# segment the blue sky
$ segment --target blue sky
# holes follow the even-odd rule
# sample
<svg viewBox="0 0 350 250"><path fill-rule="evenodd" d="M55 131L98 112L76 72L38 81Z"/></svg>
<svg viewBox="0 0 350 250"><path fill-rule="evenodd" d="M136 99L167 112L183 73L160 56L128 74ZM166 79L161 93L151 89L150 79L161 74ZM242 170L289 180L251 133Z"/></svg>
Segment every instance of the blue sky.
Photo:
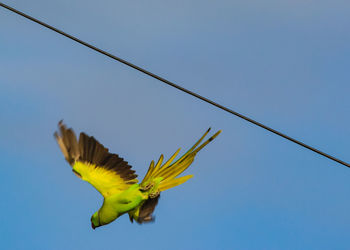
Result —
<svg viewBox="0 0 350 250"><path fill-rule="evenodd" d="M109 59L5 10L0 8L0 171L1 204L0 231L3 249L348 249L348 234L350 222L350 170L167 86L136 71ZM348 1L276 1L118 1L114 0L90 1L5 0L8 4L181 85L342 159L350 162L349 95L350 21ZM179 147L186 149L210 126L215 130L222 129L223 133L200 153L189 171L196 176L185 184L163 193L156 211L156 223L142 226L131 224L126 215L109 225L93 231L90 226L90 215L101 206L102 199L94 189L74 176L54 140L53 133L60 118L76 130L93 135L113 151L124 157L142 178L151 160L163 153L168 157Z"/></svg>

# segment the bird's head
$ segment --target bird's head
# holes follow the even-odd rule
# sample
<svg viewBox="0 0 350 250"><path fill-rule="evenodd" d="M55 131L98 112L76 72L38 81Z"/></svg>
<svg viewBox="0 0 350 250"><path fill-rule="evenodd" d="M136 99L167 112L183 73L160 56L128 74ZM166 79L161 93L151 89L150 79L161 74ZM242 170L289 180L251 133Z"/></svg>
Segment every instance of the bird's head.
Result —
<svg viewBox="0 0 350 250"><path fill-rule="evenodd" d="M92 215L91 220L91 225L93 229L97 228L97 227L101 226L99 217L98 212L96 212Z"/></svg>

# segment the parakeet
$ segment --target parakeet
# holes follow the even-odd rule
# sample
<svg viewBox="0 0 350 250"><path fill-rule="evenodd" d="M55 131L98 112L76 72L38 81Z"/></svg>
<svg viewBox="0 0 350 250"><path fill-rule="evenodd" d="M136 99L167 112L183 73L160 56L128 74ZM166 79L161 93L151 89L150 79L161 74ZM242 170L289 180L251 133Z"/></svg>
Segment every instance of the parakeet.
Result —
<svg viewBox="0 0 350 250"><path fill-rule="evenodd" d="M180 150L179 149L171 156L169 160L163 163L164 156L162 154L157 163L151 161L149 168L141 183L138 182L135 172L128 163L116 154L111 153L93 137L89 136L82 132L78 141L74 131L70 128L68 129L61 121L58 125L59 129L54 135L61 150L65 158L71 166L74 173L83 180L88 182L99 191L104 198L102 207L91 216L91 225L93 229L108 224L112 222L122 215L128 213L131 222L135 221L141 224L147 222L153 221L154 217L152 215L157 204L161 192L181 184L194 176L192 175L177 177L190 166L198 152L211 141L221 133L221 129L205 142L198 146L204 138L209 132L210 128L203 135L187 152L175 161L174 161Z"/></svg>

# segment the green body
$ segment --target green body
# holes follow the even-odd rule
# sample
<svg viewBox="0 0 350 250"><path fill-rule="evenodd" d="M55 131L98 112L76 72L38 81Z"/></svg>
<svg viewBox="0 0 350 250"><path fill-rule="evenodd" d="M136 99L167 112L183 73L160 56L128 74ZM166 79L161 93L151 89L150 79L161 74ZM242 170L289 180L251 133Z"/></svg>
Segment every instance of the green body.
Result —
<svg viewBox="0 0 350 250"><path fill-rule="evenodd" d="M120 216L128 212L132 218L137 219L139 210L143 203L145 201L149 198L149 194L154 193L158 188L159 184L163 178L156 178L149 189L145 191L140 191L140 184L134 184L124 191L111 196L105 198L103 204L99 210L95 212L91 219L92 224L94 228L111 223Z"/></svg>
<svg viewBox="0 0 350 250"><path fill-rule="evenodd" d="M120 216L136 208L142 204L142 202L148 199L148 194L141 192L139 188L139 184L134 184L128 189L120 193L105 198L102 207L92 216L91 220L95 228L96 227L105 225L110 223L116 219Z"/></svg>

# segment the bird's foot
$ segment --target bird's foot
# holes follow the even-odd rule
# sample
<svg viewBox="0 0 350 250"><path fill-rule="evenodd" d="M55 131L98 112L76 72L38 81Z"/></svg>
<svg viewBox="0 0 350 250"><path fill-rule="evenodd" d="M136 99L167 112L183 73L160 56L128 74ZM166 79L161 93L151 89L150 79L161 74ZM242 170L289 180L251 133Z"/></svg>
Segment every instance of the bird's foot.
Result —
<svg viewBox="0 0 350 250"><path fill-rule="evenodd" d="M153 199L158 197L160 194L160 193L158 190L157 192L151 193L150 192L149 197Z"/></svg>
<svg viewBox="0 0 350 250"><path fill-rule="evenodd" d="M149 191L152 187L153 189L154 184L153 183L149 183L149 184L143 187L140 187L140 191L144 192L147 191Z"/></svg>

